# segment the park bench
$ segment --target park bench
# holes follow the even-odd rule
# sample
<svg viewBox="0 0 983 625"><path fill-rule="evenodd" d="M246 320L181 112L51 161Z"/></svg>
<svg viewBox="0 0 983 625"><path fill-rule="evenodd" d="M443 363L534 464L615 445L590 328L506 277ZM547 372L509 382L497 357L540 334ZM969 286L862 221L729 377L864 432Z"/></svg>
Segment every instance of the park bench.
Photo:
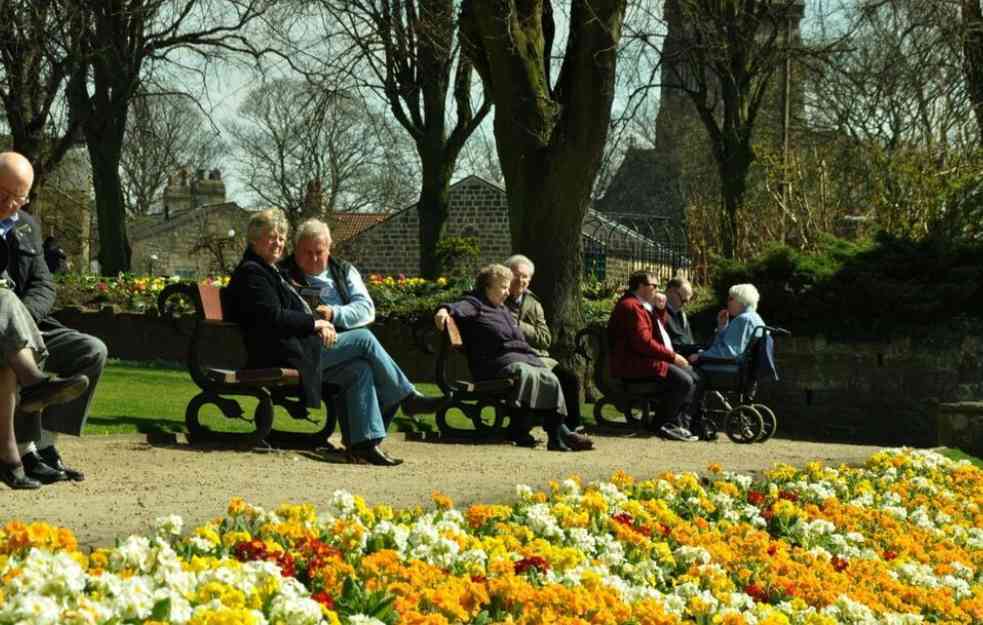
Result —
<svg viewBox="0 0 983 625"><path fill-rule="evenodd" d="M189 442L270 448L293 448L312 449L325 446L337 423L333 403L325 396L325 418L322 424L311 418L298 395L300 376L297 370L289 368L244 369L239 366L244 349L224 349L223 346L242 347L242 330L239 324L226 321L223 312L221 288L208 284L175 283L165 288L158 297L158 308L164 318L173 318L179 301L184 300L194 307L195 320L189 343L187 362L189 374L201 391L190 400L185 411L185 420ZM208 404L215 405L226 419L244 421L252 424L253 432L227 432L213 430L201 422L201 409ZM320 425L313 433L274 430L274 404L285 408L289 415L299 421L308 421ZM242 406L233 397L254 396L258 403L251 419L245 416ZM241 355L239 360L231 353L236 351Z"/></svg>
<svg viewBox="0 0 983 625"><path fill-rule="evenodd" d="M445 398L436 411L435 419L442 436L448 439L459 439L475 442L505 440L505 420L509 415L508 399L514 384L513 380L506 378L476 382L468 380L451 380L449 361L454 353L463 354L465 348L459 329L453 318L448 317L446 326L441 334L435 362L436 366L435 379ZM448 422L448 413L453 410L459 410L473 423L473 429L455 427ZM482 416L486 409L492 409L495 415L489 420Z"/></svg>
<svg viewBox="0 0 983 625"><path fill-rule="evenodd" d="M631 382L610 376L609 357L611 349L606 326L595 324L582 329L575 337L576 352L587 361L594 385L602 395L594 401L593 417L599 428L617 431L640 431L657 427L661 412L661 391L658 385L645 382ZM605 413L605 406L613 407L622 414L623 420L618 420Z"/></svg>

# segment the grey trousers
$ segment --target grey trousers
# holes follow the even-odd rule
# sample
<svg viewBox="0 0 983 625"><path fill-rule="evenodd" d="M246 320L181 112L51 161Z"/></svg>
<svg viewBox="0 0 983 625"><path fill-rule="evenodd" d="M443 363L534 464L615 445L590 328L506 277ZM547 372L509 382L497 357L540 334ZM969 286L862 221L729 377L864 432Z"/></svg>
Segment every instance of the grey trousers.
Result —
<svg viewBox="0 0 983 625"><path fill-rule="evenodd" d="M5 363L9 356L27 347L32 349L36 361L40 366L47 354L43 337L30 313L15 293L8 288L0 288L0 352Z"/></svg>
<svg viewBox="0 0 983 625"><path fill-rule="evenodd" d="M98 338L64 327L53 327L41 332L49 354L43 370L63 377L84 373L89 379L89 386L85 393L70 402L47 407L41 415L19 415L15 420L15 432L19 445L37 441L40 436L42 426L45 430L78 436L82 433L88 414L90 404L107 359L107 346Z"/></svg>

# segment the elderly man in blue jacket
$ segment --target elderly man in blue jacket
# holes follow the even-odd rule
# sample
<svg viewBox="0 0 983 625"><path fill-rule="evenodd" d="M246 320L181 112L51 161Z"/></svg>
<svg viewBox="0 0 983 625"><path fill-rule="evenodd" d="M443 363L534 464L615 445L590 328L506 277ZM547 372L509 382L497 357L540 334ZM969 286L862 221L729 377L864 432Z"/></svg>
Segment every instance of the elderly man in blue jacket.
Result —
<svg viewBox="0 0 983 625"><path fill-rule="evenodd" d="M321 361L324 381L332 382L331 369L340 370L351 360L359 358L367 361L373 371L373 381L381 409L385 411L381 420L351 422L357 428L359 423L382 423L386 427L400 406L406 414L433 413L442 398L426 397L419 393L368 328L375 319L375 307L359 272L350 264L330 255L332 241L329 226L318 219L309 219L298 225L294 238L294 253L281 264L281 270L295 288L310 299L315 314L332 323L338 334L334 347L322 350ZM382 431L351 433L358 438L370 438L382 436Z"/></svg>

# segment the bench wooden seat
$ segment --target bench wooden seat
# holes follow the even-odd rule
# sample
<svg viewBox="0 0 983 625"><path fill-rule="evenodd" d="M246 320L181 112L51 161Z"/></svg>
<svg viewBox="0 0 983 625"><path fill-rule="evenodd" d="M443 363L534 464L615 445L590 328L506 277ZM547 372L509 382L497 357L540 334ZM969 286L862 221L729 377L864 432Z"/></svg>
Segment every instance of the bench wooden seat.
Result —
<svg viewBox="0 0 983 625"><path fill-rule="evenodd" d="M435 419L441 434L447 437L475 441L493 441L505 438L505 422L509 415L509 408L506 401L514 386L514 381L508 378L480 381L450 380L448 361L454 353L464 353L465 347L458 327L453 318L448 317L446 327L442 333L436 360L436 382L444 394L445 400L436 411ZM447 416L451 410L458 410L470 419L474 426L474 430L455 427L448 423ZM483 418L483 412L490 408L495 413L490 422Z"/></svg>
<svg viewBox="0 0 983 625"><path fill-rule="evenodd" d="M602 394L601 398L595 400L593 414L596 422L599 426L616 430L636 430L653 427L660 413L662 401L662 390L658 384L642 380L638 381L619 379L610 375L609 364L610 346L606 326L595 324L581 330L575 338L577 353L585 358L590 364L593 383ZM624 421L615 420L604 414L604 406L613 406L622 414Z"/></svg>
<svg viewBox="0 0 983 625"><path fill-rule="evenodd" d="M202 391L189 401L184 417L190 443L217 443L237 446L307 448L326 447L337 422L330 394L324 398L326 406L324 422L316 432L292 432L273 429L274 405L282 406L294 419L314 421L297 397L301 376L296 369L279 367L252 369L230 366L229 362L215 363L216 359L229 360L229 355L216 346L238 344L244 354L241 326L224 319L220 288L204 283L198 284L178 283L167 286L158 297L158 307L163 317L173 318L176 297L191 303L195 312L195 324L190 338L187 362L189 374ZM252 421L255 431L248 433L215 431L201 423L200 410L207 404L217 406L225 418ZM252 419L243 416L244 412L240 404L229 396L254 396L259 401ZM325 393L338 390L326 384Z"/></svg>

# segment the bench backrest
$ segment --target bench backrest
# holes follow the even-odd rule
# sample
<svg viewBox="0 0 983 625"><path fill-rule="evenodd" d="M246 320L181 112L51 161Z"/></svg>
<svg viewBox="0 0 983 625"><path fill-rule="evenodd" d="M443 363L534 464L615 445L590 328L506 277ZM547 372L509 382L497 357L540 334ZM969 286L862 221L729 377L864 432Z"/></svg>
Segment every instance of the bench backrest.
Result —
<svg viewBox="0 0 983 625"><path fill-rule="evenodd" d="M458 326L452 317L448 316L444 331L441 334L440 346L437 355L435 376L436 382L446 396L449 392L451 382L448 372L449 366L448 362L453 352L458 352L463 353L464 346L460 331Z"/></svg>
<svg viewBox="0 0 983 625"><path fill-rule="evenodd" d="M208 321L224 321L224 315L221 296L221 288L216 286L205 283L196 284L202 309L202 318Z"/></svg>

